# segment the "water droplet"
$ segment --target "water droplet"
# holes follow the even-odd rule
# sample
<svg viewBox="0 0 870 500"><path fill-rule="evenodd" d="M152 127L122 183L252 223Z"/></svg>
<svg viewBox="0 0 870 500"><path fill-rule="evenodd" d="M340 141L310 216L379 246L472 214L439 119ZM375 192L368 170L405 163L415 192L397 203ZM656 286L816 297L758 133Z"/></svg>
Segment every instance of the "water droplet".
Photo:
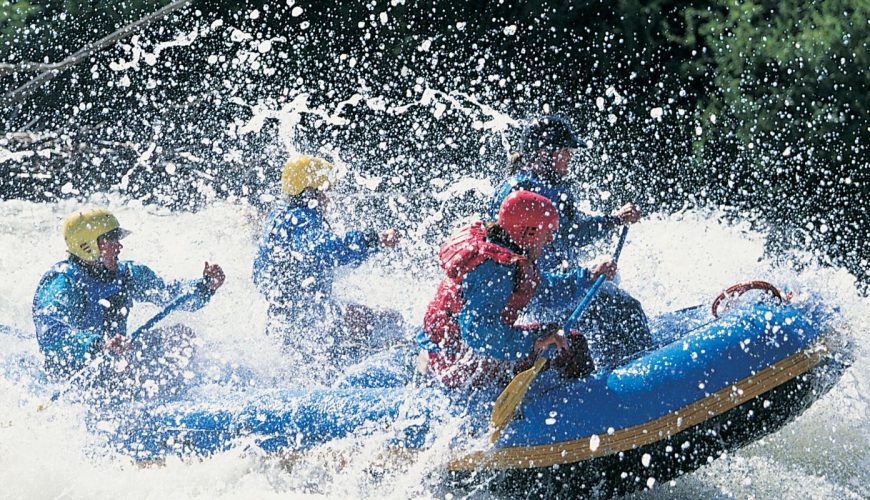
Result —
<svg viewBox="0 0 870 500"><path fill-rule="evenodd" d="M594 451L598 449L600 445L600 440L599 435L595 434L590 437L589 447L591 451Z"/></svg>

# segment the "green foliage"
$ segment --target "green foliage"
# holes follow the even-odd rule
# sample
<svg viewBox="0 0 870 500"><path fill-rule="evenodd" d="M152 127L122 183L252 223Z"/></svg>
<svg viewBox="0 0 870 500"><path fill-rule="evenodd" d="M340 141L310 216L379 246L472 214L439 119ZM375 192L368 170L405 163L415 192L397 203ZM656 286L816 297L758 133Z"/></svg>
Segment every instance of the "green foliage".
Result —
<svg viewBox="0 0 870 500"><path fill-rule="evenodd" d="M15 39L17 35L27 26L28 20L36 17L41 10L40 7L32 5L29 1L25 0L18 1L0 0L0 39L7 40Z"/></svg>
<svg viewBox="0 0 870 500"><path fill-rule="evenodd" d="M870 3L845 0L806 2L800 0L754 1L726 0L714 11L687 11L698 23L699 42L705 48L701 56L684 64L687 74L711 76L709 92L699 98L699 106L704 116L723 112L736 119L737 127L734 132L743 144L760 144L805 157L810 150L823 150L832 138L839 144L849 144L866 136L867 110L867 93L870 88L870 57L868 53Z"/></svg>
<svg viewBox="0 0 870 500"><path fill-rule="evenodd" d="M722 0L709 8L687 8L684 13L687 24L696 26L695 35L684 40L698 55L682 62L682 75L707 82L696 96L697 121L705 130L694 144L694 154L703 165L711 165L719 172L728 171L730 202L751 205L764 197L776 202L765 208L768 219L803 228L817 229L818 245L860 270L870 247L866 233L869 222L866 201L870 193L870 168L868 100L870 93L870 56L867 49L870 42L870 3L859 0ZM711 125L711 117L716 115L719 126Z"/></svg>

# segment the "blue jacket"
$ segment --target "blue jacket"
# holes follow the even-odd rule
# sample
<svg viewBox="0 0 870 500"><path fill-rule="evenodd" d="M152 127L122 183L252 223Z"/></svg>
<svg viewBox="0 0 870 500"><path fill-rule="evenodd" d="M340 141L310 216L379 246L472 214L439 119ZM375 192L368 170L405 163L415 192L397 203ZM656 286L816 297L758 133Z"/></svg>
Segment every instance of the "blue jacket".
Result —
<svg viewBox="0 0 870 500"><path fill-rule="evenodd" d="M533 172L526 170L521 170L509 178L495 193L490 208L491 220L496 220L499 208L504 199L512 192L518 190L528 190L538 193L552 201L560 212L560 227L552 244L538 260L538 264L542 270L558 270L563 262L568 262L568 268L576 268L580 255L579 249L603 237L610 231L619 225L619 220L611 216L590 216L580 211L576 206L575 201L567 185L557 180L548 180Z"/></svg>
<svg viewBox="0 0 870 500"><path fill-rule="evenodd" d="M146 266L128 261L120 261L116 273L94 271L73 258L55 264L42 278L35 293L32 305L33 318L39 346L45 357L47 371L55 375L68 375L82 368L87 356L100 348L104 340L113 336L127 334L127 317L135 300L163 305L183 293L199 292L192 299L182 304L182 308L192 311L201 308L210 298L212 293L201 280L175 281L167 284Z"/></svg>
<svg viewBox="0 0 870 500"><path fill-rule="evenodd" d="M467 346L479 355L502 360L519 360L531 354L536 337L531 329L505 325L500 318L508 300L513 293L516 265L505 265L488 259L464 276L461 286L464 303L457 317L462 339ZM585 268L579 268L570 273L541 272L539 284L526 310L550 309L563 311L572 310L580 302L594 282ZM424 349L435 352L440 350L422 330L417 337L418 344Z"/></svg>
<svg viewBox="0 0 870 500"><path fill-rule="evenodd" d="M275 207L268 217L253 266L253 282L273 307L296 308L308 305L313 295L331 297L336 267L346 265L354 265L363 262L377 247L378 235L373 232L352 231L340 236L332 232L320 211L301 204L288 202Z"/></svg>

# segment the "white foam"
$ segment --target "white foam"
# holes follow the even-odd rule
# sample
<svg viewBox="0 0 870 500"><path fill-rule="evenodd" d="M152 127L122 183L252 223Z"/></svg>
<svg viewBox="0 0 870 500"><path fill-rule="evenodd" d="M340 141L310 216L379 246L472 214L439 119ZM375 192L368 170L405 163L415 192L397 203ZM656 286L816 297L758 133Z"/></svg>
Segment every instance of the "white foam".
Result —
<svg viewBox="0 0 870 500"><path fill-rule="evenodd" d="M651 314L709 301L718 291L735 282L751 278L767 279L800 295L814 290L839 307L843 327L851 332L858 347L856 363L833 390L794 423L773 436L671 484L656 482L654 491L640 496L781 496L843 497L868 495L868 388L867 347L868 301L857 294L852 277L842 269L811 267L799 272L769 260L764 253L764 236L743 225L727 226L715 212L688 212L676 216L654 215L632 228L620 263L621 285L640 299ZM429 452L376 476L369 473L390 433L384 431L364 440L352 437L325 445L323 454L297 460L289 474L277 458L238 448L209 459L184 462L174 460L161 467L143 469L110 452L83 425L83 409L62 403L47 412L34 413L34 402L18 387L0 379L0 496L34 498L150 497L219 498L296 496L361 497L424 497L449 493L437 486L437 473L450 446L446 430ZM284 380L299 369L288 364L276 346L262 334L266 307L249 279L260 221L254 209L221 202L196 213L176 213L98 196L93 204L109 204L132 235L124 240L123 257L146 263L165 277L194 278L201 273L204 260L223 264L228 282L203 311L173 317L195 329L216 360L251 367L266 384ZM3 201L0 210L0 323L31 337L30 300L41 274L65 255L59 226L64 216L80 206L74 202L41 204L19 201ZM418 323L439 279L431 270L422 272L411 262L395 265L396 256L385 253L361 268L344 273L337 292L351 299L398 308L408 320ZM158 309L145 305L135 307L130 324L137 325ZM328 451L352 451L352 459L343 465L325 460ZM444 429L454 429L456 422L444 422ZM601 258L612 250L602 245ZM434 255L431 248L419 254Z"/></svg>

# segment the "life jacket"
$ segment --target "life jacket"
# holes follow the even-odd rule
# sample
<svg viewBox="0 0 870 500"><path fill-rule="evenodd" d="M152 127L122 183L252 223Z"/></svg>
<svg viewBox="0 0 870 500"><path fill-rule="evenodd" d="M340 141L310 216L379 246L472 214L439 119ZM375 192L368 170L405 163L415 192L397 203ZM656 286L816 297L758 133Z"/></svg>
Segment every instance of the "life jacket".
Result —
<svg viewBox="0 0 870 500"><path fill-rule="evenodd" d="M83 268L71 259L54 265L40 281L39 288L59 275L67 276L73 293L81 294L83 306L76 318L68 318L75 329L101 331L106 338L116 335L126 334L128 314L133 304L128 292L131 274L129 262L119 262L117 271L111 276L101 277Z"/></svg>
<svg viewBox="0 0 870 500"><path fill-rule="evenodd" d="M486 240L486 227L479 221L462 229L449 238L441 248L439 254L439 263L448 276L441 281L435 296L428 306L423 323L423 331L435 349L442 351L457 351L462 349L460 329L456 316L461 310L465 302L460 288L464 276L486 261L491 260L504 265L515 265L513 293L509 297L501 314L501 322L512 327L517 319L521 310L530 302L539 282L539 275L537 267L525 257L499 245Z"/></svg>
<svg viewBox="0 0 870 500"><path fill-rule="evenodd" d="M313 297L319 296L332 297L336 268L346 264L354 265L363 261L373 251L374 245L366 244L363 232L352 231L343 235L336 235L320 209L309 208L306 201L293 200L276 206L270 213L259 241L257 253L253 265L252 279L258 290L272 306L290 310L306 310ZM315 304L312 311L319 309Z"/></svg>
<svg viewBox="0 0 870 500"><path fill-rule="evenodd" d="M570 227L565 224L575 219L576 211L574 197L563 180L557 177L549 177L527 169L521 169L506 180L495 194L489 208L489 214L494 220L504 199L514 191L521 189L529 190L545 197L554 203L560 215L560 232L564 232Z"/></svg>

